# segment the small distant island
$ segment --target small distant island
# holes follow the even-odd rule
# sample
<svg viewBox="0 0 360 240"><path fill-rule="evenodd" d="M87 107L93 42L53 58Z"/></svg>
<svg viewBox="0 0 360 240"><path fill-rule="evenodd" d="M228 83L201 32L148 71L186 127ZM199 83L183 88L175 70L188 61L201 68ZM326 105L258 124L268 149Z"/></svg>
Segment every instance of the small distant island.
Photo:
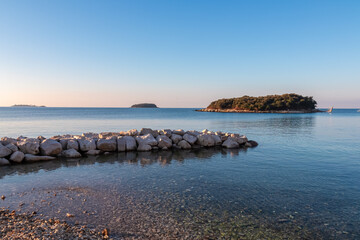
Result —
<svg viewBox="0 0 360 240"><path fill-rule="evenodd" d="M196 111L211 112L228 112L251 113L307 113L320 112L320 110L316 109L317 102L312 98L314 97L302 96L294 93L290 93L290 94L261 96L257 97L245 96L236 98L222 99L211 102L207 108L198 110Z"/></svg>
<svg viewBox="0 0 360 240"><path fill-rule="evenodd" d="M47 106L42 106L44 105L40 106L33 105L23 104L17 104L10 106L13 107L45 107Z"/></svg>
<svg viewBox="0 0 360 240"><path fill-rule="evenodd" d="M139 104L135 104L130 107L132 108L158 108L155 104L151 103L141 103Z"/></svg>

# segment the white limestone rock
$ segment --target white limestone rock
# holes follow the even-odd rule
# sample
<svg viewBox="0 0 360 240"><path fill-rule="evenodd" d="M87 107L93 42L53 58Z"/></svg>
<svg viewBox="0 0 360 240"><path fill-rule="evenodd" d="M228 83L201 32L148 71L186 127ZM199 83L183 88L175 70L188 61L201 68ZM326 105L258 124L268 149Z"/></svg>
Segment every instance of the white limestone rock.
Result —
<svg viewBox="0 0 360 240"><path fill-rule="evenodd" d="M0 158L6 157L10 155L11 153L12 155L12 150L6 147L1 144L0 145Z"/></svg>
<svg viewBox="0 0 360 240"><path fill-rule="evenodd" d="M176 144L179 143L183 138L181 135L175 134L174 133L171 135L171 139L175 145Z"/></svg>
<svg viewBox="0 0 360 240"><path fill-rule="evenodd" d="M239 148L239 143L232 138L231 137L229 138L223 142L222 146L229 149L235 148Z"/></svg>
<svg viewBox="0 0 360 240"><path fill-rule="evenodd" d="M15 144L11 143L10 143L5 146L8 148L13 152L15 152L19 150L17 146Z"/></svg>
<svg viewBox="0 0 360 240"><path fill-rule="evenodd" d="M215 145L215 141L212 136L213 135L202 134L197 136L198 142L199 145L202 146L207 147L211 147Z"/></svg>
<svg viewBox="0 0 360 240"><path fill-rule="evenodd" d="M151 146L147 144L142 143L140 144L139 145L137 149L137 151L151 151L152 149L152 147Z"/></svg>
<svg viewBox="0 0 360 240"><path fill-rule="evenodd" d="M90 150L96 150L96 140L94 139L89 139L86 138L82 139L78 139L79 147L81 151L86 152Z"/></svg>
<svg viewBox="0 0 360 240"><path fill-rule="evenodd" d="M150 134L145 134L147 135L140 136L136 136L136 140L139 146L140 144L145 145L156 146L158 143L154 137Z"/></svg>
<svg viewBox="0 0 360 240"><path fill-rule="evenodd" d="M41 154L45 156L55 156L61 153L62 149L62 145L57 141L52 139L47 139L42 142L41 141L40 148Z"/></svg>
<svg viewBox="0 0 360 240"><path fill-rule="evenodd" d="M163 148L161 149L167 148L167 149L172 147L172 140L168 137L165 135L159 135L156 139L158 143L159 144L157 144L159 148Z"/></svg>
<svg viewBox="0 0 360 240"><path fill-rule="evenodd" d="M67 150L72 149L73 149L77 151L79 150L79 144L77 140L73 139L70 139L67 141L66 148L63 149L69 149Z"/></svg>
<svg viewBox="0 0 360 240"><path fill-rule="evenodd" d="M25 156L26 155L22 152L20 151L16 151L13 153L12 154L9 159L14 162L19 163L21 163L23 160Z"/></svg>
<svg viewBox="0 0 360 240"><path fill-rule="evenodd" d="M97 142L97 149L101 150L105 152L112 152L117 150L117 144L116 137L111 137L113 138L103 139L99 139Z"/></svg>
<svg viewBox="0 0 360 240"><path fill-rule="evenodd" d="M177 145L182 149L191 149L192 148L190 144L191 143L189 143L185 140L181 140Z"/></svg>
<svg viewBox="0 0 360 240"><path fill-rule="evenodd" d="M27 138L23 139L18 142L17 143L18 148L19 146L20 151L21 151L25 154L31 154L35 155L39 153L40 152L39 147L40 147L40 143L38 139L30 138Z"/></svg>
<svg viewBox="0 0 360 240"><path fill-rule="evenodd" d="M185 135L184 133L183 139L185 140L192 145L195 144L196 140L197 142L197 137L191 134L187 133Z"/></svg>

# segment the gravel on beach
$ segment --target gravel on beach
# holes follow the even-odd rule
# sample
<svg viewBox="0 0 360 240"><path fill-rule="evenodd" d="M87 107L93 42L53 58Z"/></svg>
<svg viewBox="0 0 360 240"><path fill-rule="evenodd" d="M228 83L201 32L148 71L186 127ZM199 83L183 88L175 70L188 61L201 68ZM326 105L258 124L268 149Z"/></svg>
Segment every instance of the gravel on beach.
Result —
<svg viewBox="0 0 360 240"><path fill-rule="evenodd" d="M106 239L108 238L106 230L101 233L95 231L85 227L86 226L71 226L65 222L53 219L46 220L37 218L35 212L30 214L18 214L14 211L12 211L5 209L0 209L0 239L6 240L7 239L86 239L90 240L95 239Z"/></svg>

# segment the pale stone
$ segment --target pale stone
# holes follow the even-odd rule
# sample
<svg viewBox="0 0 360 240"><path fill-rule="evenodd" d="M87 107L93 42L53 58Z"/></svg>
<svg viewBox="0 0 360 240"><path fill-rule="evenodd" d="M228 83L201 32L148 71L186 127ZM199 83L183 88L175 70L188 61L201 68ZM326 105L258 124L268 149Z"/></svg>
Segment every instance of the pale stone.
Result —
<svg viewBox="0 0 360 240"><path fill-rule="evenodd" d="M19 150L17 146L15 144L11 143L10 143L5 146L8 148L13 152L15 152Z"/></svg>
<svg viewBox="0 0 360 240"><path fill-rule="evenodd" d="M78 139L79 147L81 151L86 152L90 150L96 150L96 143L95 139Z"/></svg>
<svg viewBox="0 0 360 240"><path fill-rule="evenodd" d="M88 151L84 154L89 155L99 155L101 152L101 150L97 150L93 149Z"/></svg>
<svg viewBox="0 0 360 240"><path fill-rule="evenodd" d="M117 136L115 137L120 136L120 133L116 132L102 132L99 134L99 138L107 138Z"/></svg>
<svg viewBox="0 0 360 240"><path fill-rule="evenodd" d="M173 132L171 133L176 134L182 136L186 133L185 132L183 129L176 129L178 130L173 130Z"/></svg>
<svg viewBox="0 0 360 240"><path fill-rule="evenodd" d="M23 152L19 151L15 151L10 157L10 160L17 163L21 163L23 161L24 157L25 156Z"/></svg>
<svg viewBox="0 0 360 240"><path fill-rule="evenodd" d="M174 133L171 135L171 139L175 145L176 144L179 143L183 138L181 135L175 134Z"/></svg>
<svg viewBox="0 0 360 240"><path fill-rule="evenodd" d="M205 147L210 147L215 145L215 141L212 136L213 135L202 134L197 137L198 140L198 144Z"/></svg>
<svg viewBox="0 0 360 240"><path fill-rule="evenodd" d="M168 129L163 129L161 130L160 131L160 135L167 135L165 136L170 137L172 133L172 130Z"/></svg>
<svg viewBox="0 0 360 240"><path fill-rule="evenodd" d="M212 135L210 136L214 139L215 145L221 145L222 143L222 142L221 138L217 135Z"/></svg>
<svg viewBox="0 0 360 240"><path fill-rule="evenodd" d="M181 140L177 145L182 149L191 149L192 148L190 144L191 143L189 143L185 140Z"/></svg>
<svg viewBox="0 0 360 240"><path fill-rule="evenodd" d="M97 142L97 149L107 152L106 151L110 152L115 151L116 151L117 147L117 145L116 138L110 138L106 139L99 139Z"/></svg>
<svg viewBox="0 0 360 240"><path fill-rule="evenodd" d="M139 151L150 151L152 148L150 145L141 143L141 145L140 143L137 149Z"/></svg>
<svg viewBox="0 0 360 240"><path fill-rule="evenodd" d="M149 134L145 134L147 135L140 136L136 136L136 140L140 146L140 144L146 145L155 146L158 144L156 140L153 136L154 135Z"/></svg>
<svg viewBox="0 0 360 240"><path fill-rule="evenodd" d="M192 145L197 141L197 137L193 135L186 133L185 135L184 133L183 139L185 140Z"/></svg>
<svg viewBox="0 0 360 240"><path fill-rule="evenodd" d="M134 137L130 136L124 136L123 139L125 140L126 144L126 151L132 151L137 149L137 145Z"/></svg>
<svg viewBox="0 0 360 240"><path fill-rule="evenodd" d="M62 146L62 149L67 149L67 141L68 143L69 139L60 139L59 142Z"/></svg>
<svg viewBox="0 0 360 240"><path fill-rule="evenodd" d="M137 136L139 133L137 129L132 129L126 132L127 137L128 136Z"/></svg>
<svg viewBox="0 0 360 240"><path fill-rule="evenodd" d="M39 150L40 144L38 139L29 138L27 139L23 139L18 142L17 145L22 152L26 154L33 154L35 155L39 153L41 151Z"/></svg>
<svg viewBox="0 0 360 240"><path fill-rule="evenodd" d="M51 139L45 139L40 145L40 150L42 155L47 156L55 156L62 152L62 146L58 141Z"/></svg>
<svg viewBox="0 0 360 240"><path fill-rule="evenodd" d="M154 136L155 139L158 135L159 135L157 131L155 130L150 129L152 128L142 128L140 131L139 135L145 135L150 134Z"/></svg>
<svg viewBox="0 0 360 240"><path fill-rule="evenodd" d="M99 135L98 133L88 132L87 133L83 133L82 136L83 137L87 138L96 139L100 136Z"/></svg>
<svg viewBox="0 0 360 240"><path fill-rule="evenodd" d="M167 149L172 147L172 140L168 137L165 135L159 135L156 139L158 143L158 147L163 149L164 148L166 147Z"/></svg>
<svg viewBox="0 0 360 240"><path fill-rule="evenodd" d="M25 154L25 161L29 162L42 161L53 160L57 158L50 156L38 156L31 154Z"/></svg>
<svg viewBox="0 0 360 240"><path fill-rule="evenodd" d="M79 150L79 145L78 141L74 139L71 139L67 141L66 149L73 149L77 151Z"/></svg>
<svg viewBox="0 0 360 240"><path fill-rule="evenodd" d="M232 148L239 148L239 145L237 141L233 140L233 138L228 138L227 141L226 139L222 145L223 147L231 149Z"/></svg>
<svg viewBox="0 0 360 240"><path fill-rule="evenodd" d="M117 146L118 152L122 152L126 151L126 141L124 137L122 136L121 136L117 138Z"/></svg>
<svg viewBox="0 0 360 240"><path fill-rule="evenodd" d="M10 155L11 153L12 155L12 150L6 147L1 144L0 145L0 158L2 158Z"/></svg>
<svg viewBox="0 0 360 240"><path fill-rule="evenodd" d="M74 149L69 149L65 150L61 152L61 156L68 158L78 158L83 156L80 153Z"/></svg>
<svg viewBox="0 0 360 240"><path fill-rule="evenodd" d="M8 160L4 158L0 158L0 166L10 165L10 164L9 160Z"/></svg>
<svg viewBox="0 0 360 240"><path fill-rule="evenodd" d="M7 137L2 137L0 143L1 143L5 146L11 143L16 145L17 141L16 139Z"/></svg>

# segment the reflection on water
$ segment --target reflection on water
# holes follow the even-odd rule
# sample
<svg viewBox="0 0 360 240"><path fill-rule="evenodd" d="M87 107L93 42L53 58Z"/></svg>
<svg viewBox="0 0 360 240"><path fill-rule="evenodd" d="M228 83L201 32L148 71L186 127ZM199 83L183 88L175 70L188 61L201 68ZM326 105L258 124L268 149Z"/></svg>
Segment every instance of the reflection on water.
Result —
<svg viewBox="0 0 360 240"><path fill-rule="evenodd" d="M84 165L93 165L97 163L118 164L128 163L143 166L150 165L156 163L163 165L171 164L172 160L180 163L187 159L192 159L205 160L210 158L215 155L228 155L231 157L239 156L239 153L245 153L248 148L232 149L225 149L221 147L217 147L215 148L208 148L185 150L138 152L126 152L112 153L107 155L89 156L78 159L59 159L51 161L29 163L27 164L21 164L5 166L0 168L0 179L8 175L20 175L39 172L40 170L49 171L55 170L59 168L67 168L76 167Z"/></svg>

